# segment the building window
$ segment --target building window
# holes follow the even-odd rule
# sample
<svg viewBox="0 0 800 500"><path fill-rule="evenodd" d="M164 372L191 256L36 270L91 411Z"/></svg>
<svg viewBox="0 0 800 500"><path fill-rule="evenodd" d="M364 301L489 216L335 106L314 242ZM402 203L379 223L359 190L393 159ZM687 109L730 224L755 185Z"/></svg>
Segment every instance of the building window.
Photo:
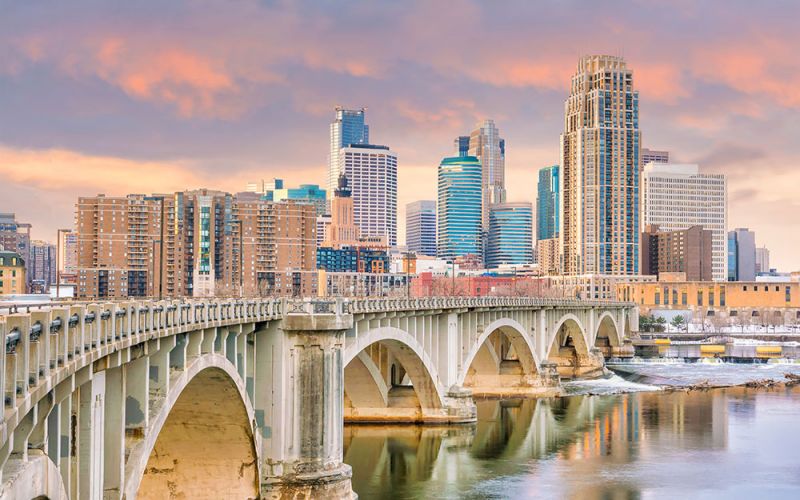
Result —
<svg viewBox="0 0 800 500"><path fill-rule="evenodd" d="M785 289L785 302L790 302L791 300L791 288L790 286L786 286Z"/></svg>
<svg viewBox="0 0 800 500"><path fill-rule="evenodd" d="M697 305L699 306L703 306L703 294L702 290L698 290L697 293Z"/></svg>
<svg viewBox="0 0 800 500"><path fill-rule="evenodd" d="M686 306L688 303L687 297L687 293L688 292L684 291L681 293L681 297L682 305Z"/></svg>
<svg viewBox="0 0 800 500"><path fill-rule="evenodd" d="M655 305L660 305L660 293L661 292L657 291L655 293L655 299L654 301Z"/></svg>
<svg viewBox="0 0 800 500"><path fill-rule="evenodd" d="M734 310L731 310L729 316L732 317L737 317L738 315L738 311Z"/></svg>
<svg viewBox="0 0 800 500"><path fill-rule="evenodd" d="M720 306L726 306L726 292L725 288L721 288L720 291Z"/></svg>
<svg viewBox="0 0 800 500"><path fill-rule="evenodd" d="M708 304L711 308L712 307L716 304L714 304L715 299L714 292L710 290L708 296Z"/></svg>
<svg viewBox="0 0 800 500"><path fill-rule="evenodd" d="M677 289L673 289L672 292L672 301L673 305L677 305L678 303L678 294Z"/></svg>

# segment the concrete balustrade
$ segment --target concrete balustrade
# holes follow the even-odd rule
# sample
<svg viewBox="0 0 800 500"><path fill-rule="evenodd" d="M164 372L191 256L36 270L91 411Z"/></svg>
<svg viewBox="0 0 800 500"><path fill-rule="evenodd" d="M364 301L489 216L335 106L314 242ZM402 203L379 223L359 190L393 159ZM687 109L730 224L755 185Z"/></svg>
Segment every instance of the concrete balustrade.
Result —
<svg viewBox="0 0 800 500"><path fill-rule="evenodd" d="M558 393L559 378L592 375L602 369L603 356L629 354L628 334L639 327L633 304L515 297L503 298L432 297L415 299L293 300L286 299L132 300L114 302L66 303L0 315L0 338L5 338L5 354L0 357L0 385L3 391L3 418L0 424L0 498L36 497L81 499L166 498L175 489L190 498L215 498L225 491L242 498L299 496L314 498L351 498L350 469L342 461L343 421L463 424L477 419L473 395L536 396Z"/></svg>

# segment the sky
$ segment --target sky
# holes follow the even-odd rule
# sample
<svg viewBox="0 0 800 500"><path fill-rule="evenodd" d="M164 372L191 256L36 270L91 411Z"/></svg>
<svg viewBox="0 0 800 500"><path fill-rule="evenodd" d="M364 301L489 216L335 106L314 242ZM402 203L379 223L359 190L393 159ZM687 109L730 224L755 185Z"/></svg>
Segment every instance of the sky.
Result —
<svg viewBox="0 0 800 500"><path fill-rule="evenodd" d="M669 150L674 161L698 163L702 171L729 175L729 226L754 229L758 245L770 248L773 266L786 271L800 269L800 196L800 66L799 1L476 1L261 1L251 0L135 1L84 0L27 2L0 0L0 212L16 212L21 220L33 223L33 238L54 241L56 228L72 226L77 196L164 192L205 187L237 192L250 180L284 178L288 184L325 183L330 124L335 106L366 107L372 142L391 146L398 154L400 241L404 234L404 203L436 197L436 169L441 158L451 154L454 137L468 133L480 119L493 118L506 142L506 175L509 201L534 201L538 168L557 163L569 80L582 54L622 55L634 72L634 84L640 94L640 123L643 147Z"/></svg>

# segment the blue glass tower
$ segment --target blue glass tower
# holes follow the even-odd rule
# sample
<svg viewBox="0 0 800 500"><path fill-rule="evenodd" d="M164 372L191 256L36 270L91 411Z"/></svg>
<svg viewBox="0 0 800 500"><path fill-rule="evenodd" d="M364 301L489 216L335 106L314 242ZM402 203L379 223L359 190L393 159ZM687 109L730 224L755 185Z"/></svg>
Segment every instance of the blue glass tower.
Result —
<svg viewBox="0 0 800 500"><path fill-rule="evenodd" d="M365 108L354 110L345 109L337 105L335 119L330 125L330 145L329 162L328 193L332 195L337 186L339 176L342 172L340 166L340 149L353 144L369 144L369 127L365 122Z"/></svg>
<svg viewBox="0 0 800 500"><path fill-rule="evenodd" d="M438 169L437 234L437 257L448 259L466 255L477 255L482 257L481 219L482 215L482 169L479 159L473 156L445 157L441 162Z"/></svg>
<svg viewBox="0 0 800 500"><path fill-rule="evenodd" d="M486 268L496 268L502 265L517 265L533 263L532 226L532 204L525 202L521 203L506 203L493 205L490 210L489 219L489 234L486 258Z"/></svg>
<svg viewBox="0 0 800 500"><path fill-rule="evenodd" d="M276 189L270 192L272 200L278 202L288 200L294 200L307 202L315 205L316 209L316 215L322 215L326 213L326 191L315 184L301 184L299 188L286 188Z"/></svg>
<svg viewBox="0 0 800 500"><path fill-rule="evenodd" d="M558 236L559 228L559 166L555 165L539 169L536 206L537 210L536 240L552 239Z"/></svg>

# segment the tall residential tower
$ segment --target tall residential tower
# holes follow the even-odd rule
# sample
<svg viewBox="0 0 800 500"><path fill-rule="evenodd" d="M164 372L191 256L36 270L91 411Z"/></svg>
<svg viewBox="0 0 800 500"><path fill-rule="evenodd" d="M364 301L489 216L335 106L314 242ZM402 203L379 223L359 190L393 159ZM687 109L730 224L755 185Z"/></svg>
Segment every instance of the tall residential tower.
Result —
<svg viewBox="0 0 800 500"><path fill-rule="evenodd" d="M639 161L641 137L638 120L638 92L634 90L632 72L621 57L602 55L582 57L571 81L570 94L565 103L565 125L561 140L561 207L560 238L564 274L600 274L639 275Z"/></svg>

